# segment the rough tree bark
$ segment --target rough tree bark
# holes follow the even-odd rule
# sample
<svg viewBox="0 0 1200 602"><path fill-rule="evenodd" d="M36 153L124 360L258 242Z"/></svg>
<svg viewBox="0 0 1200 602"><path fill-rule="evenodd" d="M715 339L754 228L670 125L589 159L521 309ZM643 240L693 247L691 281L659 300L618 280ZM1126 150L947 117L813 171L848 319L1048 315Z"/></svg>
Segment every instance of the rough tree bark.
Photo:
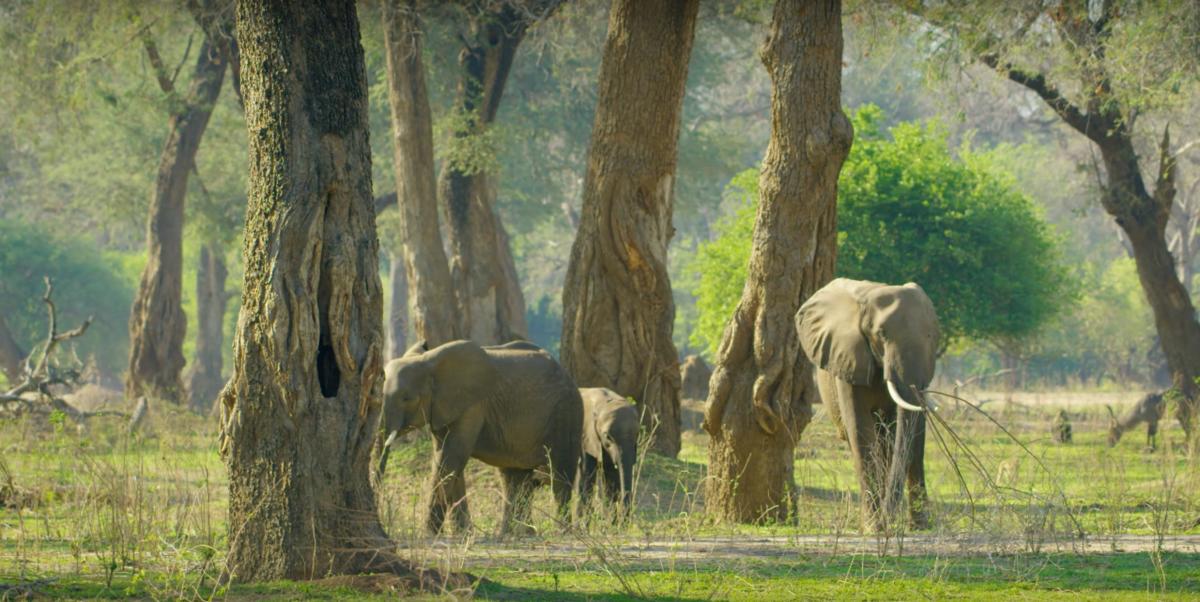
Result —
<svg viewBox="0 0 1200 602"><path fill-rule="evenodd" d="M563 289L563 331L561 352L563 364L581 387L606 387L638 401L646 431L654 433L650 448L666 456L677 456L680 445L680 377L678 356L672 340L674 306L667 268L667 247L673 234L672 209L680 116L699 0L616 0L610 8L609 26L600 73L598 98L585 181L579 229L574 242Z"/></svg>
<svg viewBox="0 0 1200 602"><path fill-rule="evenodd" d="M794 315L805 299L833 277L836 253L836 203L838 174L852 141L852 128L841 110L840 93L842 49L841 0L779 0L775 5L770 32L760 54L772 81L772 131L759 182L760 193L747 280L741 299L725 331L712 377L704 425L711 436L705 508L719 519L739 521L777 520L785 517L791 506L794 446L810 418L816 392L812 382L812 366L802 352L793 323Z"/></svg>
<svg viewBox="0 0 1200 602"><path fill-rule="evenodd" d="M1165 234L1176 193L1176 170L1168 129L1163 131L1153 192L1146 183L1134 144L1129 111L1112 92L1110 78L1103 68L1112 23L1121 16L1119 3L1100 2L1098 15L1086 3L1072 2L1049 13L1060 34L1068 41L1081 72L1084 105L1076 105L1048 80L1046 74L1017 68L991 52L980 56L981 61L1014 82L1037 94L1067 125L1089 139L1100 151L1104 172L1100 203L1126 235L1133 253L1139 279L1154 316L1156 329L1176 387L1183 393L1175 414L1190 439L1192 433L1200 391L1194 379L1200 375L1200 326L1187 289L1180 279Z"/></svg>
<svg viewBox="0 0 1200 602"><path fill-rule="evenodd" d="M422 58L422 37L414 0L390 0L383 3L384 36L394 143L394 161L403 258L413 320L413 333L432 347L459 338L454 312L455 298L438 222L431 117ZM402 341L398 350L401 355L404 350ZM391 352L397 351L393 338Z"/></svg>
<svg viewBox="0 0 1200 602"><path fill-rule="evenodd" d="M222 376L224 340L223 335L224 318L229 296L225 287L228 274L222 246L219 242L210 242L203 245L200 250L195 286L197 306L197 332L194 358L188 386L190 408L195 412L204 415L209 413L224 383Z"/></svg>
<svg viewBox="0 0 1200 602"><path fill-rule="evenodd" d="M237 581L314 578L330 574L383 570L405 572L408 567L396 558L381 525L368 477L371 448L378 429L383 359L382 297L370 170L365 67L354 0L291 3L280 0L240 0L237 7L237 36L243 62L242 78L250 151L249 195L244 244L245 274L235 352L234 374L221 396L221 452L230 471L228 572Z"/></svg>
<svg viewBox="0 0 1200 602"><path fill-rule="evenodd" d="M399 254L391 253L389 257L389 284L391 292L387 315L387 352L385 357L389 359L401 357L406 350L407 343L406 339L408 323L409 299L407 278L404 267L405 261Z"/></svg>
<svg viewBox="0 0 1200 602"><path fill-rule="evenodd" d="M491 173L458 165L448 165L441 170L437 193L446 216L451 253L450 268L459 317L460 335L482 343L495 343L526 337L525 308L507 235L494 208L495 186ZM483 8L476 6L469 7L470 28L462 38L464 44L459 56L460 71L455 109L467 123L454 134L460 139L484 134L494 121L517 48L534 19L551 11L562 0L542 0L526 2L503 1Z"/></svg>
<svg viewBox="0 0 1200 602"><path fill-rule="evenodd" d="M9 383L19 382L22 377L23 370L22 365L26 355L11 333L2 313L0 313L0 368L4 373Z"/></svg>
<svg viewBox="0 0 1200 602"><path fill-rule="evenodd" d="M181 374L185 362L182 350L187 321L181 306L182 280L182 240L187 182L200 142L221 89L226 68L226 58L206 36L198 54L188 91L178 101L179 109L171 115L166 143L160 157L155 187L149 209L146 246L148 258L131 311L129 368L126 377L126 396L131 399L142 395L178 403L183 397ZM173 84L153 42L147 37L144 42L148 57L155 68L164 93L175 97Z"/></svg>

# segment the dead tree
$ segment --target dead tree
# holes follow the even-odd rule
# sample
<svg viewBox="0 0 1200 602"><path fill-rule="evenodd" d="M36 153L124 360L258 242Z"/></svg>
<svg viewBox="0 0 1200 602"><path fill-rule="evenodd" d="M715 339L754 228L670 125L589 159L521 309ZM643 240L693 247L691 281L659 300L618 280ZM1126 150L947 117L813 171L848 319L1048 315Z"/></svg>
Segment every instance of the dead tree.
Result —
<svg viewBox="0 0 1200 602"><path fill-rule="evenodd" d="M61 412L76 422L83 422L88 418L105 415L114 416L125 416L123 412L109 411L86 412L76 408L53 393L51 387L55 385L73 386L79 381L80 371L75 368L62 369L53 359L55 350L63 343L86 333L92 321L90 316L76 328L59 333L57 310L52 298L53 284L49 277L44 277L46 289L42 298L47 307L49 324L46 339L26 357L21 369L20 384L0 394L0 415L17 416L24 414L48 415L55 411Z"/></svg>
<svg viewBox="0 0 1200 602"><path fill-rule="evenodd" d="M1118 419L1111 406L1106 406L1110 416L1110 427L1108 437L1108 443L1110 447L1115 446L1125 432L1144 422L1147 424L1147 447L1152 451L1156 449L1155 440L1158 429L1158 424L1164 413L1166 405L1162 391L1148 394L1142 398L1124 415Z"/></svg>

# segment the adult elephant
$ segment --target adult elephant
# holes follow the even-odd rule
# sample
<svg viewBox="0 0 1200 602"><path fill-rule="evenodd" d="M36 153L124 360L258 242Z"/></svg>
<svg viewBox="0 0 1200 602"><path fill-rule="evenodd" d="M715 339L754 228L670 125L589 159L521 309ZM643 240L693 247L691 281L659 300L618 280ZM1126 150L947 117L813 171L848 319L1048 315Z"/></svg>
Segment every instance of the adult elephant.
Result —
<svg viewBox="0 0 1200 602"><path fill-rule="evenodd" d="M422 342L385 366L384 423L391 444L397 434L429 425L436 445L427 528L434 535L440 531L450 508L457 531L466 531L471 523L465 497L464 468L472 457L499 468L505 491L501 533L510 533L516 524L527 526L530 502L538 469L548 469L561 518L567 518L581 450L582 402L574 382L556 360L530 344L485 348L471 341L454 341L427 351Z"/></svg>
<svg viewBox="0 0 1200 602"><path fill-rule="evenodd" d="M596 483L598 473L602 473L603 484L608 501L615 506L619 506L622 516L631 511L634 467L637 457L637 446L640 422L637 408L624 397L607 388L582 388L580 391L584 406L583 439L583 452L579 488L580 497L578 511L582 515L586 512Z"/></svg>
<svg viewBox="0 0 1200 602"><path fill-rule="evenodd" d="M933 378L940 335L938 321L932 302L918 285L911 283L899 286L837 278L811 296L796 314L797 333L805 353L817 367L818 389L841 437L849 443L859 483L864 526L871 531L885 529L894 514L907 479L911 524L920 529L928 526L926 487L924 471L925 408L931 405L922 393Z"/></svg>

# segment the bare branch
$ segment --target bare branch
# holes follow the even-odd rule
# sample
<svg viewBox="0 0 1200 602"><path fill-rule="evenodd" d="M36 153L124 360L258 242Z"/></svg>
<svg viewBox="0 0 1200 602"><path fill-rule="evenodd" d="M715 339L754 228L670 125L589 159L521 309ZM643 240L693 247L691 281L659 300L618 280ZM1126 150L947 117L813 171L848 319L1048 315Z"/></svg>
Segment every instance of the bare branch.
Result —
<svg viewBox="0 0 1200 602"><path fill-rule="evenodd" d="M1025 87L1035 93L1071 127L1099 144L1106 135L1108 129L1094 116L1085 113L1072 103L1054 86L1048 83L1043 73L1030 72L1016 68L1007 62L1002 62L994 52L980 55L981 62L999 72L1010 80Z"/></svg>
<svg viewBox="0 0 1200 602"><path fill-rule="evenodd" d="M173 81L169 74L155 42L147 28L141 30L142 42L152 67L154 68L156 78L160 87L164 93L173 96L175 92Z"/></svg>

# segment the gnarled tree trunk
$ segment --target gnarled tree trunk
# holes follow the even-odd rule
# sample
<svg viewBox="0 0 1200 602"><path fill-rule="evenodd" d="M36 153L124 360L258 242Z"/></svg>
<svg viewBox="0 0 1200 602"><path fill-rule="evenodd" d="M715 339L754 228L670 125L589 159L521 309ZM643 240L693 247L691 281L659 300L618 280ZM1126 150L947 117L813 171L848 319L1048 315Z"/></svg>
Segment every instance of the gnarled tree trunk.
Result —
<svg viewBox="0 0 1200 602"><path fill-rule="evenodd" d="M414 0L387 0L382 7L394 145L394 164L404 264L413 318L413 333L433 347L457 338L457 321L454 311L455 298L439 227L435 178L431 119L422 58L422 38ZM392 352L404 353L403 340L397 348L394 336L390 343ZM401 308L393 306L392 317Z"/></svg>
<svg viewBox="0 0 1200 602"><path fill-rule="evenodd" d="M580 226L573 246L564 286L562 361L580 387L606 387L638 401L646 430L654 433L650 448L673 458L680 448L680 377L678 357L672 339L674 308L667 267L667 247L673 234L672 211L679 123L699 0L617 0L611 5L608 32L600 74L599 93L584 188Z"/></svg>
<svg viewBox="0 0 1200 602"><path fill-rule="evenodd" d="M194 360L189 381L190 408L196 413L207 414L211 409L224 383L222 376L224 340L223 335L224 317L229 296L225 289L228 273L224 256L224 250L218 242L210 242L201 246L195 286L197 302L197 331Z"/></svg>
<svg viewBox="0 0 1200 602"><path fill-rule="evenodd" d="M185 362L182 349L186 328L186 319L181 306L182 278L182 243L185 197L188 178L202 137L221 89L226 67L225 58L207 38L199 50L188 92L182 99L182 108L170 118L168 135L160 159L155 187L149 210L146 245L148 258L131 311L129 368L126 377L126 394L129 399L143 395L178 403L183 397L181 374ZM168 95L174 92L160 70L160 83ZM147 49L153 63L157 53L148 42Z"/></svg>
<svg viewBox="0 0 1200 602"><path fill-rule="evenodd" d="M757 521L783 519L791 506L794 446L811 416L811 404L816 398L811 365L801 350L793 320L802 302L833 276L836 256L836 203L838 174L851 145L852 129L840 106L842 39L840 0L777 0L769 35L760 54L772 81L772 132L759 181L759 198L747 282L738 305L724 333L711 382L704 426L711 436L706 501L707 511L724 520Z"/></svg>
<svg viewBox="0 0 1200 602"><path fill-rule="evenodd" d="M230 472L228 571L235 581L314 578L328 574L402 569L381 526L368 476L371 447L378 430L384 345L381 287L371 181L365 65L353 0L287 3L276 0L240 0L237 9L237 37L243 60L242 80L250 148L249 197L244 246L245 274L232 377L221 396L222 430L221 451Z"/></svg>
<svg viewBox="0 0 1200 602"><path fill-rule="evenodd" d="M482 343L496 343L526 337L524 301L516 275L515 265L502 224L494 208L495 186L492 175L485 171L448 163L442 170L438 184L438 194L446 216L451 253L450 270L459 315L460 335ZM549 11L557 2L533 2L520 6L513 2L502 2L489 9L472 8L470 28L459 56L460 72L455 109L465 122L454 135L459 140L484 134L494 121L515 53L535 12Z"/></svg>

